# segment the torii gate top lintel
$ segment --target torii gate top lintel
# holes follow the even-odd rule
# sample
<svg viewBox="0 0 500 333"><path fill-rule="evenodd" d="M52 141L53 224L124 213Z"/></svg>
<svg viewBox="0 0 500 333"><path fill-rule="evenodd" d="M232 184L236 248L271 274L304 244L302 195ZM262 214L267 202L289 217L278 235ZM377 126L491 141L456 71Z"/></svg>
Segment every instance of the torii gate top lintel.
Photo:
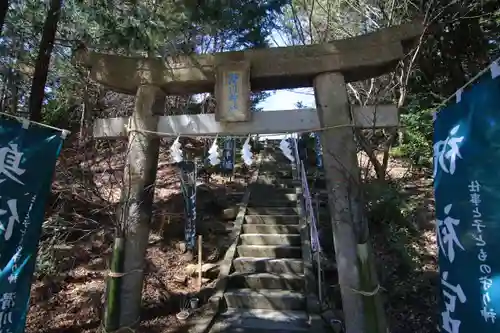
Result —
<svg viewBox="0 0 500 333"><path fill-rule="evenodd" d="M153 59L105 54L87 50L77 51L74 56L77 62L89 68L91 77L101 84L121 93L135 94L139 85L146 84L160 87L168 94L190 94L214 91L216 66L235 62L247 62L250 66L250 84L253 91L308 87L312 86L313 78L323 72L341 72L347 82L357 81L381 75L391 70L404 55L402 42L416 38L423 32L423 22L413 22L387 28L372 33L351 38L318 45L284 47L265 49L255 49L233 52L227 52L205 55L171 57L166 59Z"/></svg>

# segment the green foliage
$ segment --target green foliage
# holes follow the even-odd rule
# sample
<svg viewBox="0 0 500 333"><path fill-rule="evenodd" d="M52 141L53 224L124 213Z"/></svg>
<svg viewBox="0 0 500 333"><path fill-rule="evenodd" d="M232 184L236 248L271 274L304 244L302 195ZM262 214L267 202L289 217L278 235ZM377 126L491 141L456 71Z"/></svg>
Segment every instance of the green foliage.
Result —
<svg viewBox="0 0 500 333"><path fill-rule="evenodd" d="M51 248L51 244L41 244L39 252L37 258L35 272L35 276L38 278L45 276L52 276L56 274L58 270L56 261L53 255Z"/></svg>
<svg viewBox="0 0 500 333"><path fill-rule="evenodd" d="M421 99L417 98L413 98L413 101L408 105L403 114L401 114L401 122L403 130L403 141L397 146L393 148L392 152L394 157L408 158L414 165L428 167L432 165L432 152L433 126L432 115L436 108L422 108L420 104Z"/></svg>
<svg viewBox="0 0 500 333"><path fill-rule="evenodd" d="M370 229L377 228L382 228L383 234L387 235L388 246L401 260L401 266L404 270L409 271L413 270L418 257L411 245L419 235L416 229L409 222L410 217L414 212L416 205L412 205L402 193L404 192L400 183L389 181L374 180L364 184L367 208L367 216L370 223Z"/></svg>
<svg viewBox="0 0 500 333"><path fill-rule="evenodd" d="M220 0L206 1L202 6L197 0L193 3L187 0L186 10L189 14L190 20L197 29L204 28L204 31L212 35L217 32L221 43L219 43L220 51L240 49L243 48L268 47L267 38L276 26L276 17L281 13L281 9L289 0L271 0L267 1L255 0L240 0L234 1Z"/></svg>
<svg viewBox="0 0 500 333"><path fill-rule="evenodd" d="M255 47L267 47L267 40L274 26L275 19L286 0L261 1L255 0L240 0L229 2L220 0L203 2L195 1L174 2L165 0L153 1L68 0L64 2L59 23L46 86L47 87L43 111L43 121L51 124L78 127L85 87L95 84L87 82L86 73L71 63L72 49L82 44L99 51L128 55L163 57L181 54L227 51ZM28 116L28 100L36 56L47 9L46 2L31 0L22 1L12 0L0 41L0 109L24 116ZM257 103L267 97L268 93L254 93L251 98L256 112Z"/></svg>
<svg viewBox="0 0 500 333"><path fill-rule="evenodd" d="M272 94L268 92L254 92L250 94L251 106L251 111L255 112L262 111L262 110L264 108L260 107L257 106Z"/></svg>
<svg viewBox="0 0 500 333"><path fill-rule="evenodd" d="M98 0L87 3L79 1L72 1L66 8L65 28L63 32L64 39L69 40L81 41L98 49L106 49L119 54L132 54L144 52L153 56L165 55L168 49L172 50L176 48L175 40L180 37L182 32L186 30L187 18L181 6L169 1L161 1L157 2L151 1L120 1L111 3L106 0Z"/></svg>

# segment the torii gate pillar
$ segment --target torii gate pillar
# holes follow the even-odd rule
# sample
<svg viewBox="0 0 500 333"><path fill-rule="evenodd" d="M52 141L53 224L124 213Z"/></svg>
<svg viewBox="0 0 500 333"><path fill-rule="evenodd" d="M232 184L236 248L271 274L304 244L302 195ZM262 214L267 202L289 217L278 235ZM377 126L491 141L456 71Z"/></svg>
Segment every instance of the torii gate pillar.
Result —
<svg viewBox="0 0 500 333"><path fill-rule="evenodd" d="M123 305L120 312L118 327L130 327L138 323L137 315L140 311L146 249L148 245L148 239L151 219L158 160L160 139L157 135L148 133L143 131L157 131L158 114L162 114L165 109L166 96L160 88L152 85L141 85L137 89L133 114L129 119L127 154L127 160L125 168L118 220L124 233L123 274L120 278L120 285L119 304Z"/></svg>
<svg viewBox="0 0 500 333"><path fill-rule="evenodd" d="M360 186L360 172L357 160L357 152L354 136L354 127L341 127L353 122L343 75L339 73L323 73L314 78L314 90L319 121L322 128L330 128L320 133L323 150L324 167L327 184L328 196L338 272L346 327L346 333L372 332L385 333L387 329L385 319L380 294L376 293L372 296L363 296L359 291L370 292L377 289L378 283L373 262L367 258L372 253L368 240L368 225L363 211L362 190Z"/></svg>

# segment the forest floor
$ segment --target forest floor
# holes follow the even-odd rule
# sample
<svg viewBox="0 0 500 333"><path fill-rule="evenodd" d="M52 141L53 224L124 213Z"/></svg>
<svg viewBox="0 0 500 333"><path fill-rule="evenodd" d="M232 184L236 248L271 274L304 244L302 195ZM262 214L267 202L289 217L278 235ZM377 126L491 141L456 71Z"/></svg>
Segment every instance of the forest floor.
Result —
<svg viewBox="0 0 500 333"><path fill-rule="evenodd" d="M425 178L404 180L410 182L403 185L402 195L406 196L402 214L404 223L398 222L381 221L370 229L372 237L380 282L384 289L387 314L392 333L430 333L437 332L438 316L439 277L437 259L437 246L432 185L432 180Z"/></svg>
<svg viewBox="0 0 500 333"><path fill-rule="evenodd" d="M405 162L390 159L387 173L391 184L380 186L376 181L368 184L367 196L369 203L368 213L370 232L376 260L380 283L382 288L391 333L431 333L438 332L438 311L439 277L437 259L438 254L436 233L434 200L432 176L427 170L414 169Z"/></svg>
<svg viewBox="0 0 500 333"><path fill-rule="evenodd" d="M118 186L111 186L113 179L118 179L123 166L117 160L115 151L111 152L105 163L101 161L92 166L94 182L103 185L98 191L110 203L108 207L95 208L90 202L85 209L77 209L68 197L68 187L77 186L67 179L75 176L64 172L71 161L62 156L58 169L61 173L54 182L52 210L58 216L48 219L53 222L65 220L66 226L70 225L72 232L52 234L46 232L39 258L39 276L32 288L31 304L27 322L26 333L97 333L100 328L104 301L105 277L113 240L113 213L118 197ZM370 229L392 333L435 333L437 322L437 290L438 282L432 189L432 181L423 173L410 170L400 162L392 161L389 170L395 185L389 192L373 185L374 192L385 200L370 208ZM195 261L183 255L183 203L178 176L170 165L159 162L153 222L149 248L147 252L140 328L136 332L159 333L185 332L185 328L174 316L198 289L197 280L185 269ZM238 203L234 199L246 189L245 177L238 176L230 182L226 177L214 177L198 195L198 232L203 235L203 261L215 263L221 259L230 242L229 233L232 223L221 220L222 206L230 206ZM215 276L204 280L203 297L208 297ZM70 191L73 201L82 197L76 187ZM166 151L160 154L160 161L166 160ZM376 219L380 215L391 221Z"/></svg>

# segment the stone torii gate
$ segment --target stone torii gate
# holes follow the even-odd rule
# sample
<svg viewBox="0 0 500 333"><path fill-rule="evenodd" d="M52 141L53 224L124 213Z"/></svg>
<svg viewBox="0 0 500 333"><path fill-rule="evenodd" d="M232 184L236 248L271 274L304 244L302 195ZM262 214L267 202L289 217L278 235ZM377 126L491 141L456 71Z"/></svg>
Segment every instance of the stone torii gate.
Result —
<svg viewBox="0 0 500 333"><path fill-rule="evenodd" d="M121 287L120 303L127 306L122 308L119 321L120 327L129 326L136 322L141 298L144 257L147 247L159 148L159 137L143 130L184 135L234 135L284 133L329 128L320 132L324 155L324 162L344 316L348 333L378 331L386 325L364 315L368 306L375 312L383 311L380 298L364 296L355 290L371 291L377 287L376 278L365 278L375 273L371 270L365 272L368 252L368 232L360 195L357 190L360 175L352 126L364 128L398 126L397 107L388 105L350 108L345 84L378 76L392 70L404 54L402 43L420 36L423 30L422 23L409 23L353 38L318 45L285 47L191 56L182 56L165 59L126 57L81 50L74 54L76 61L89 69L91 77L101 84L119 92L136 95L135 110L130 118L99 119L94 124L94 138L128 138L128 153L122 201L127 201L122 223L127 226L125 245L125 264ZM312 87L315 93L316 109L249 113L249 91ZM164 111L166 95L205 93L215 91L218 104L215 115L158 116Z"/></svg>

